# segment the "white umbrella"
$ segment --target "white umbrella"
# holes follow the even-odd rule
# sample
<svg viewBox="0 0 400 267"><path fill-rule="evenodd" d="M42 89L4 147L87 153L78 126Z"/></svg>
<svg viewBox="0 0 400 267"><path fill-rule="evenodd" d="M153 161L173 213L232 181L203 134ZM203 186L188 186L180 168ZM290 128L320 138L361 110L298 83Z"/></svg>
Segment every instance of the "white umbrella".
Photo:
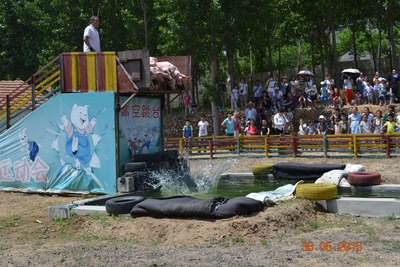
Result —
<svg viewBox="0 0 400 267"><path fill-rule="evenodd" d="M301 71L296 75L309 76L313 76L314 78L314 75L311 71L307 70L303 70Z"/></svg>
<svg viewBox="0 0 400 267"><path fill-rule="evenodd" d="M350 68L349 69L345 69L341 72L344 73L359 74L360 74L360 71L358 69Z"/></svg>

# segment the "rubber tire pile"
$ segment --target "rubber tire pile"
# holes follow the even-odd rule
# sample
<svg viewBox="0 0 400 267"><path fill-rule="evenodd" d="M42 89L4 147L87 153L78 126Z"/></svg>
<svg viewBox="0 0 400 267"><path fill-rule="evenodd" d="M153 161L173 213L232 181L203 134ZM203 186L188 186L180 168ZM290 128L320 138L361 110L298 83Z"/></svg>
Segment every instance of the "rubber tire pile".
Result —
<svg viewBox="0 0 400 267"><path fill-rule="evenodd" d="M324 168L324 166L314 166L309 164L293 163L288 163L287 162L274 164L268 163L254 164L252 167L252 173L255 175L266 175L272 172L275 176L276 172L274 168L279 166L281 172L289 176L293 174L293 178L297 175L296 179L301 179L303 172L314 171L314 172L318 169ZM338 192L337 186L332 184L315 184L308 183L304 184L299 184L296 188L296 197L301 199L320 200L329 200L337 198ZM347 180L350 185L355 186L366 186L379 185L381 182L381 174L377 172L354 172L347 175ZM344 169L344 165L340 167L339 169ZM307 179L311 177L304 177ZM283 178L281 177L274 177L277 178ZM334 167L333 163L331 167Z"/></svg>
<svg viewBox="0 0 400 267"><path fill-rule="evenodd" d="M135 191L144 191L156 189L159 183L158 179L154 177L153 172L175 172L179 174L187 172L187 165L185 159L180 158L178 151L174 150L170 151L164 151L148 154L133 155L131 161L124 165L124 174L121 178L121 182L124 182L125 179L133 178Z"/></svg>

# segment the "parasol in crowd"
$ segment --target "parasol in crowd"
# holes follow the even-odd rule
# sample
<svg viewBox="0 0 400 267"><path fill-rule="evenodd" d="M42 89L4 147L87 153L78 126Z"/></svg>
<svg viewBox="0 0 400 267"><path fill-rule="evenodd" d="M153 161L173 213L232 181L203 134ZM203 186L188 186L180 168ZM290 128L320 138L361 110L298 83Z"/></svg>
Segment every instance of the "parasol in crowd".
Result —
<svg viewBox="0 0 400 267"><path fill-rule="evenodd" d="M354 74L358 74L362 73L357 69L353 68L347 68L349 69L345 69L341 72L343 73Z"/></svg>
<svg viewBox="0 0 400 267"><path fill-rule="evenodd" d="M314 75L311 71L307 70L303 70L301 71L296 75L303 76L310 76L314 77Z"/></svg>

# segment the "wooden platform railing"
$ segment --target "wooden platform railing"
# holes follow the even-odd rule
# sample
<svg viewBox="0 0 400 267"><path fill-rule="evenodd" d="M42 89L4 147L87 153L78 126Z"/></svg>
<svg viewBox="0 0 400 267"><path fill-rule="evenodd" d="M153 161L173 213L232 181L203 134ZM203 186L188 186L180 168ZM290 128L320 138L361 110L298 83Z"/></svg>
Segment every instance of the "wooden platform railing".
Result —
<svg viewBox="0 0 400 267"><path fill-rule="evenodd" d="M241 136L236 137L216 136L185 138L166 138L164 141L164 150L170 150L175 149L183 153L187 152L193 155L203 154L209 154L211 159L217 154L221 154L225 153L236 154L248 153L268 156L317 157L368 157L385 157L387 158L400 156L400 133L395 133L391 134L376 134L314 135L293 135L279 136L275 135L267 136Z"/></svg>

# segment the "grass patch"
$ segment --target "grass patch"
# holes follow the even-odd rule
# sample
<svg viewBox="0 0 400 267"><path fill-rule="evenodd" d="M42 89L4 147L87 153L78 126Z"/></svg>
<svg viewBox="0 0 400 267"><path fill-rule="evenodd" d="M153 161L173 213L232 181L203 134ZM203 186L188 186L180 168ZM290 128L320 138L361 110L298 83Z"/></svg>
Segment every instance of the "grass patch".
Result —
<svg viewBox="0 0 400 267"><path fill-rule="evenodd" d="M89 215L89 217L93 220L97 221L103 226L109 226L110 224L110 216L106 214L97 212L94 214Z"/></svg>
<svg viewBox="0 0 400 267"><path fill-rule="evenodd" d="M385 221L395 221L399 219L393 214L391 215L390 215L386 217L385 216Z"/></svg>
<svg viewBox="0 0 400 267"><path fill-rule="evenodd" d="M391 215L390 215L384 218L384 222L387 223L393 223L399 225L400 225L400 218L398 218L393 214Z"/></svg>
<svg viewBox="0 0 400 267"><path fill-rule="evenodd" d="M0 229L7 228L13 228L18 226L21 219L21 217L17 215L14 215L10 217L5 219L0 220Z"/></svg>
<svg viewBox="0 0 400 267"><path fill-rule="evenodd" d="M344 228L348 227L349 224L350 223L342 220L337 220L339 221L317 221L318 225L319 223L319 228L329 229L336 228Z"/></svg>
<svg viewBox="0 0 400 267"><path fill-rule="evenodd" d="M311 222L311 226L313 230L318 230L316 229L320 228L321 225L320 224L318 221L319 220L314 220Z"/></svg>
<svg viewBox="0 0 400 267"><path fill-rule="evenodd" d="M384 239L376 238L372 241L378 243L382 243L384 246L386 250L392 249L394 252L400 252L400 241L398 240L390 240Z"/></svg>
<svg viewBox="0 0 400 267"><path fill-rule="evenodd" d="M53 220L54 224L62 229L66 228L67 226L71 225L71 219L63 219L57 216L53 218Z"/></svg>
<svg viewBox="0 0 400 267"><path fill-rule="evenodd" d="M244 239L241 237L235 236L233 237L228 237L224 239L224 247L228 248L229 247L233 245L244 245L245 243Z"/></svg>
<svg viewBox="0 0 400 267"><path fill-rule="evenodd" d="M393 249L398 252L400 252L400 241L394 241L393 244Z"/></svg>
<svg viewBox="0 0 400 267"><path fill-rule="evenodd" d="M81 238L86 241L98 241L103 239L100 235L94 234L92 233L86 232L81 234Z"/></svg>
<svg viewBox="0 0 400 267"><path fill-rule="evenodd" d="M269 248L271 247L271 245L268 240L264 239L261 239L260 242L262 246Z"/></svg>
<svg viewBox="0 0 400 267"><path fill-rule="evenodd" d="M0 242L0 250L6 250L11 248L11 245L4 242Z"/></svg>
<svg viewBox="0 0 400 267"><path fill-rule="evenodd" d="M157 237L156 239L151 242L151 244L157 246L162 244L166 241L161 237Z"/></svg>
<svg viewBox="0 0 400 267"><path fill-rule="evenodd" d="M357 233L365 233L371 236L376 234L376 229L372 226L366 224L364 220L359 219L355 219L357 220L353 221L349 228L350 231L353 231Z"/></svg>

